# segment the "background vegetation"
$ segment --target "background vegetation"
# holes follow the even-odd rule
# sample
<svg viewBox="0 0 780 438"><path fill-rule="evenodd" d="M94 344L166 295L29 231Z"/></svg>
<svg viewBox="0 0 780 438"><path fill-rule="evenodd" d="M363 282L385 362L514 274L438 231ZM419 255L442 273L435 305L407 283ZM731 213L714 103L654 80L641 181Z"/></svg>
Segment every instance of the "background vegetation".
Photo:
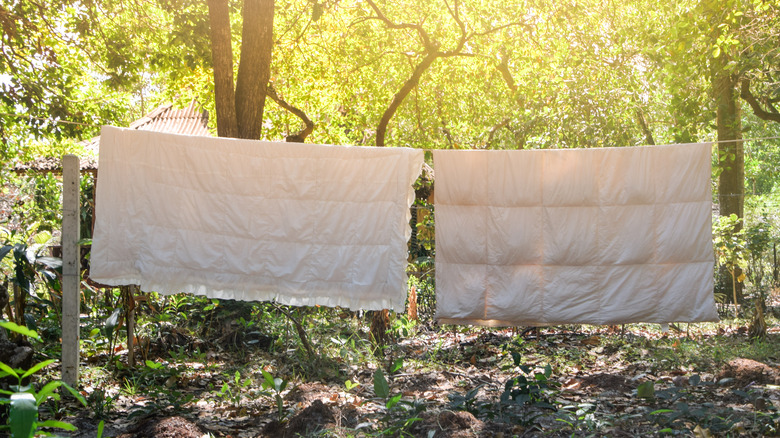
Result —
<svg viewBox="0 0 780 438"><path fill-rule="evenodd" d="M336 436L443 433L441 425L475 434L677 434L778 435L778 243L780 239L780 112L780 4L774 0L700 0L662 4L641 0L618 3L598 0L547 2L532 0L475 1L259 0L14 0L0 5L0 248L0 344L29 349L28 361L0 371L4 394L35 393L35 415L77 424L91 437L104 419L111 434L142 432L150 414L203 416L198 425L214 435L308 433L294 421L323 426ZM714 249L722 269L713 268L722 324L673 327L669 334L641 325L618 328L558 327L534 331L438 327L432 321L435 298L432 258L436 249L429 227L419 226L410 264L410 289L416 293L417 315L391 315L386 346L371 344L368 317L336 309L279 307L268 303L219 302L191 296L128 295L127 291L83 285L82 352L86 365L81 389L87 408L43 391L58 376L60 299L57 259L50 256L60 228L60 182L56 174L18 174L12 167L36 158L88 153L80 142L97 135L101 124L125 126L164 102L185 106L193 99L210 112L210 128L224 136L217 122L243 114L214 84L242 96L238 82L247 80L261 91L248 104L252 138L338 144L491 149L605 147L717 140L713 153ZM330 424L298 416L314 405L306 394L329 400ZM125 323L130 308L138 320L134 369L127 357ZM271 37L251 43L261 33L254 10L273 11ZM82 219L90 218L93 180L83 176ZM746 379L734 359L758 361L767 368ZM241 61L267 70L241 72ZM0 411L0 425L20 418Z"/></svg>

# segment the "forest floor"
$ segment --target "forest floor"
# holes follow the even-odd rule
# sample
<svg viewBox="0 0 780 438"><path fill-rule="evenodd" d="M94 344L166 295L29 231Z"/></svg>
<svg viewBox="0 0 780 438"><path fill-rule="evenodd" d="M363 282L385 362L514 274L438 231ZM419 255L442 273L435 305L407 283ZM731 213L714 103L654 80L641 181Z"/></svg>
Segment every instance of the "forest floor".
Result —
<svg viewBox="0 0 780 438"><path fill-rule="evenodd" d="M674 435L703 437L718 436L780 436L780 322L770 313L768 335L764 340L748 340L746 320L726 320L716 324L679 324L664 332L656 325L631 324L623 327L563 326L530 330L414 325L404 321L394 326L395 338L376 356L370 352L367 319L331 310L306 317L317 357L308 357L292 333L270 336L260 330L249 331L243 318L224 318L220 322L222 329L201 337L165 323L143 352L135 369L127 366L127 351L117 348L113 357L97 350L85 359L81 372L81 390L88 402L86 408L69 399L42 408L42 418L56 417L79 428L69 437L96 437L101 419L104 437L222 437L367 436L462 437L603 436L626 437Z"/></svg>

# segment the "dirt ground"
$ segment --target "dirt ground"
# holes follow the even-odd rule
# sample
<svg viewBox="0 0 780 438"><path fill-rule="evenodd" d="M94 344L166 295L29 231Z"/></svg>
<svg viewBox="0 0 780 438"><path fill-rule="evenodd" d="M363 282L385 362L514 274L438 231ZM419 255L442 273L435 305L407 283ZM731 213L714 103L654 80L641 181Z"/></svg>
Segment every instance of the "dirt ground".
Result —
<svg viewBox="0 0 780 438"><path fill-rule="evenodd" d="M737 327L730 333L685 335L681 333L655 334L620 332L615 327L584 331L549 328L527 334L522 340L522 363L539 374L554 355L557 362L547 382L552 389L549 398L540 397L529 403L501 403L501 395L513 377L524 374L511 361L507 345L517 341L517 330L473 330L466 333L425 330L396 343L383 360L350 361L335 357L339 371L325 371L316 378L294 377L280 394L281 412L272 391L260 388L262 369L284 370L283 358L275 357L261 350L249 355L223 351L202 355L202 361L178 364L177 372L157 382L157 393L147 394L141 386L136 393L121 390L120 383L102 389L115 398L113 408L106 415L103 436L127 438L144 437L219 437L374 436L378 435L426 437L649 436L668 433L701 436L765 436L780 427L780 368L777 357L765 363L741 357L707 368L705 360L694 363L665 363L650 352L655 348L669 349L669 337L680 336L680 343L707 342L707 336L740 336ZM80 429L65 436L84 438L97 436L98 419L93 406L65 419ZM226 381L223 370L238 368L250 383L229 397L218 390ZM383 366L388 384L388 397L377 397L374 380L377 366ZM180 405L163 401L173 393L193 396ZM644 382L652 382L653 397L639 397L638 389ZM405 365L397 372L389 372L400 357ZM774 327L768 336L777 341L780 329ZM388 407L389 398L400 396L396 405Z"/></svg>

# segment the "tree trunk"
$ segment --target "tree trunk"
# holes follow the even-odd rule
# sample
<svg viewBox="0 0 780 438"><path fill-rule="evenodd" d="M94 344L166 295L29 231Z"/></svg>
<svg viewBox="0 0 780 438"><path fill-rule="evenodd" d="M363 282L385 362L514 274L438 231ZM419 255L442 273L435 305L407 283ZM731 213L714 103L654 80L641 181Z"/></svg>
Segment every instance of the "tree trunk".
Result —
<svg viewBox="0 0 780 438"><path fill-rule="evenodd" d="M233 78L233 63L231 33L228 0L208 0L208 4L210 27L211 47L214 81L214 89L218 137L235 137L239 134L236 114L235 93Z"/></svg>
<svg viewBox="0 0 780 438"><path fill-rule="evenodd" d="M725 55L715 59L713 65L712 83L717 111L717 130L719 165L721 169L718 184L719 215L724 216L729 216L733 214L740 218L744 217L744 152L741 131L741 116L737 88L738 82L737 78L725 69L727 59ZM738 302L742 301L742 282L734 282L733 288L729 296L733 295ZM732 275L736 277L741 276L741 269L736 268Z"/></svg>
<svg viewBox="0 0 780 438"><path fill-rule="evenodd" d="M387 344L388 340L388 329L390 325L389 314L389 310L385 309L377 311L371 311L371 324L369 333L372 351L375 356L380 357L384 351L384 348Z"/></svg>
<svg viewBox="0 0 780 438"><path fill-rule="evenodd" d="M238 138L259 139L261 134L263 114L266 97L266 89L270 76L270 68L273 38L274 0L245 0L243 10L242 41L240 62L237 76L235 110L238 123Z"/></svg>
<svg viewBox="0 0 780 438"><path fill-rule="evenodd" d="M736 82L727 72L723 72L714 78L714 88L717 106L717 120L718 150L722 171L719 178L719 194L720 216L728 216L735 213L741 219L744 215L744 153L741 135L741 118L736 89Z"/></svg>

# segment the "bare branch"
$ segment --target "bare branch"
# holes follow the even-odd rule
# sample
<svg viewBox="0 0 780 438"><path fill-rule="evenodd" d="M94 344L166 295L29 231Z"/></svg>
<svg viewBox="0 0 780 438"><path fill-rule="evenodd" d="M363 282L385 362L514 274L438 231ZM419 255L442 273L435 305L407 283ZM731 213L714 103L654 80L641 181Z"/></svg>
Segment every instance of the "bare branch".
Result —
<svg viewBox="0 0 780 438"><path fill-rule="evenodd" d="M275 101L278 105L299 118L304 122L305 127L301 130L294 134L289 135L285 138L287 142L297 142L301 143L305 142L306 137L312 133L314 128L314 123L303 111L290 104L281 98L276 91L272 83L269 83L266 89L266 95Z"/></svg>
<svg viewBox="0 0 780 438"><path fill-rule="evenodd" d="M746 101L751 107L756 116L763 120L772 121L780 123L780 113L765 111L754 95L750 91L750 79L742 79L740 97ZM772 107L770 103L770 107Z"/></svg>
<svg viewBox="0 0 780 438"><path fill-rule="evenodd" d="M510 71L509 72L508 63L505 56L501 61L496 67L501 74L508 87L513 93L517 92L518 88Z"/></svg>
<svg viewBox="0 0 780 438"><path fill-rule="evenodd" d="M393 29L410 29L416 31L422 40L425 47L428 49L432 46L431 41L426 31L419 24L405 23L395 23L382 13L376 4L371 0L365 0L378 16L376 17L368 17L371 19L378 19L384 22L389 27Z"/></svg>
<svg viewBox="0 0 780 438"><path fill-rule="evenodd" d="M486 149L490 148L494 136L497 131L505 127L507 127L510 121L510 118L504 118L501 122L492 127L488 134L488 138L486 140L483 148Z"/></svg>
<svg viewBox="0 0 780 438"><path fill-rule="evenodd" d="M385 135L389 122L404 99L418 83L422 75L439 56L436 52L427 55L416 67L411 77L407 79L399 91L395 94L388 107L383 114L378 125L376 135L376 146L385 146Z"/></svg>

